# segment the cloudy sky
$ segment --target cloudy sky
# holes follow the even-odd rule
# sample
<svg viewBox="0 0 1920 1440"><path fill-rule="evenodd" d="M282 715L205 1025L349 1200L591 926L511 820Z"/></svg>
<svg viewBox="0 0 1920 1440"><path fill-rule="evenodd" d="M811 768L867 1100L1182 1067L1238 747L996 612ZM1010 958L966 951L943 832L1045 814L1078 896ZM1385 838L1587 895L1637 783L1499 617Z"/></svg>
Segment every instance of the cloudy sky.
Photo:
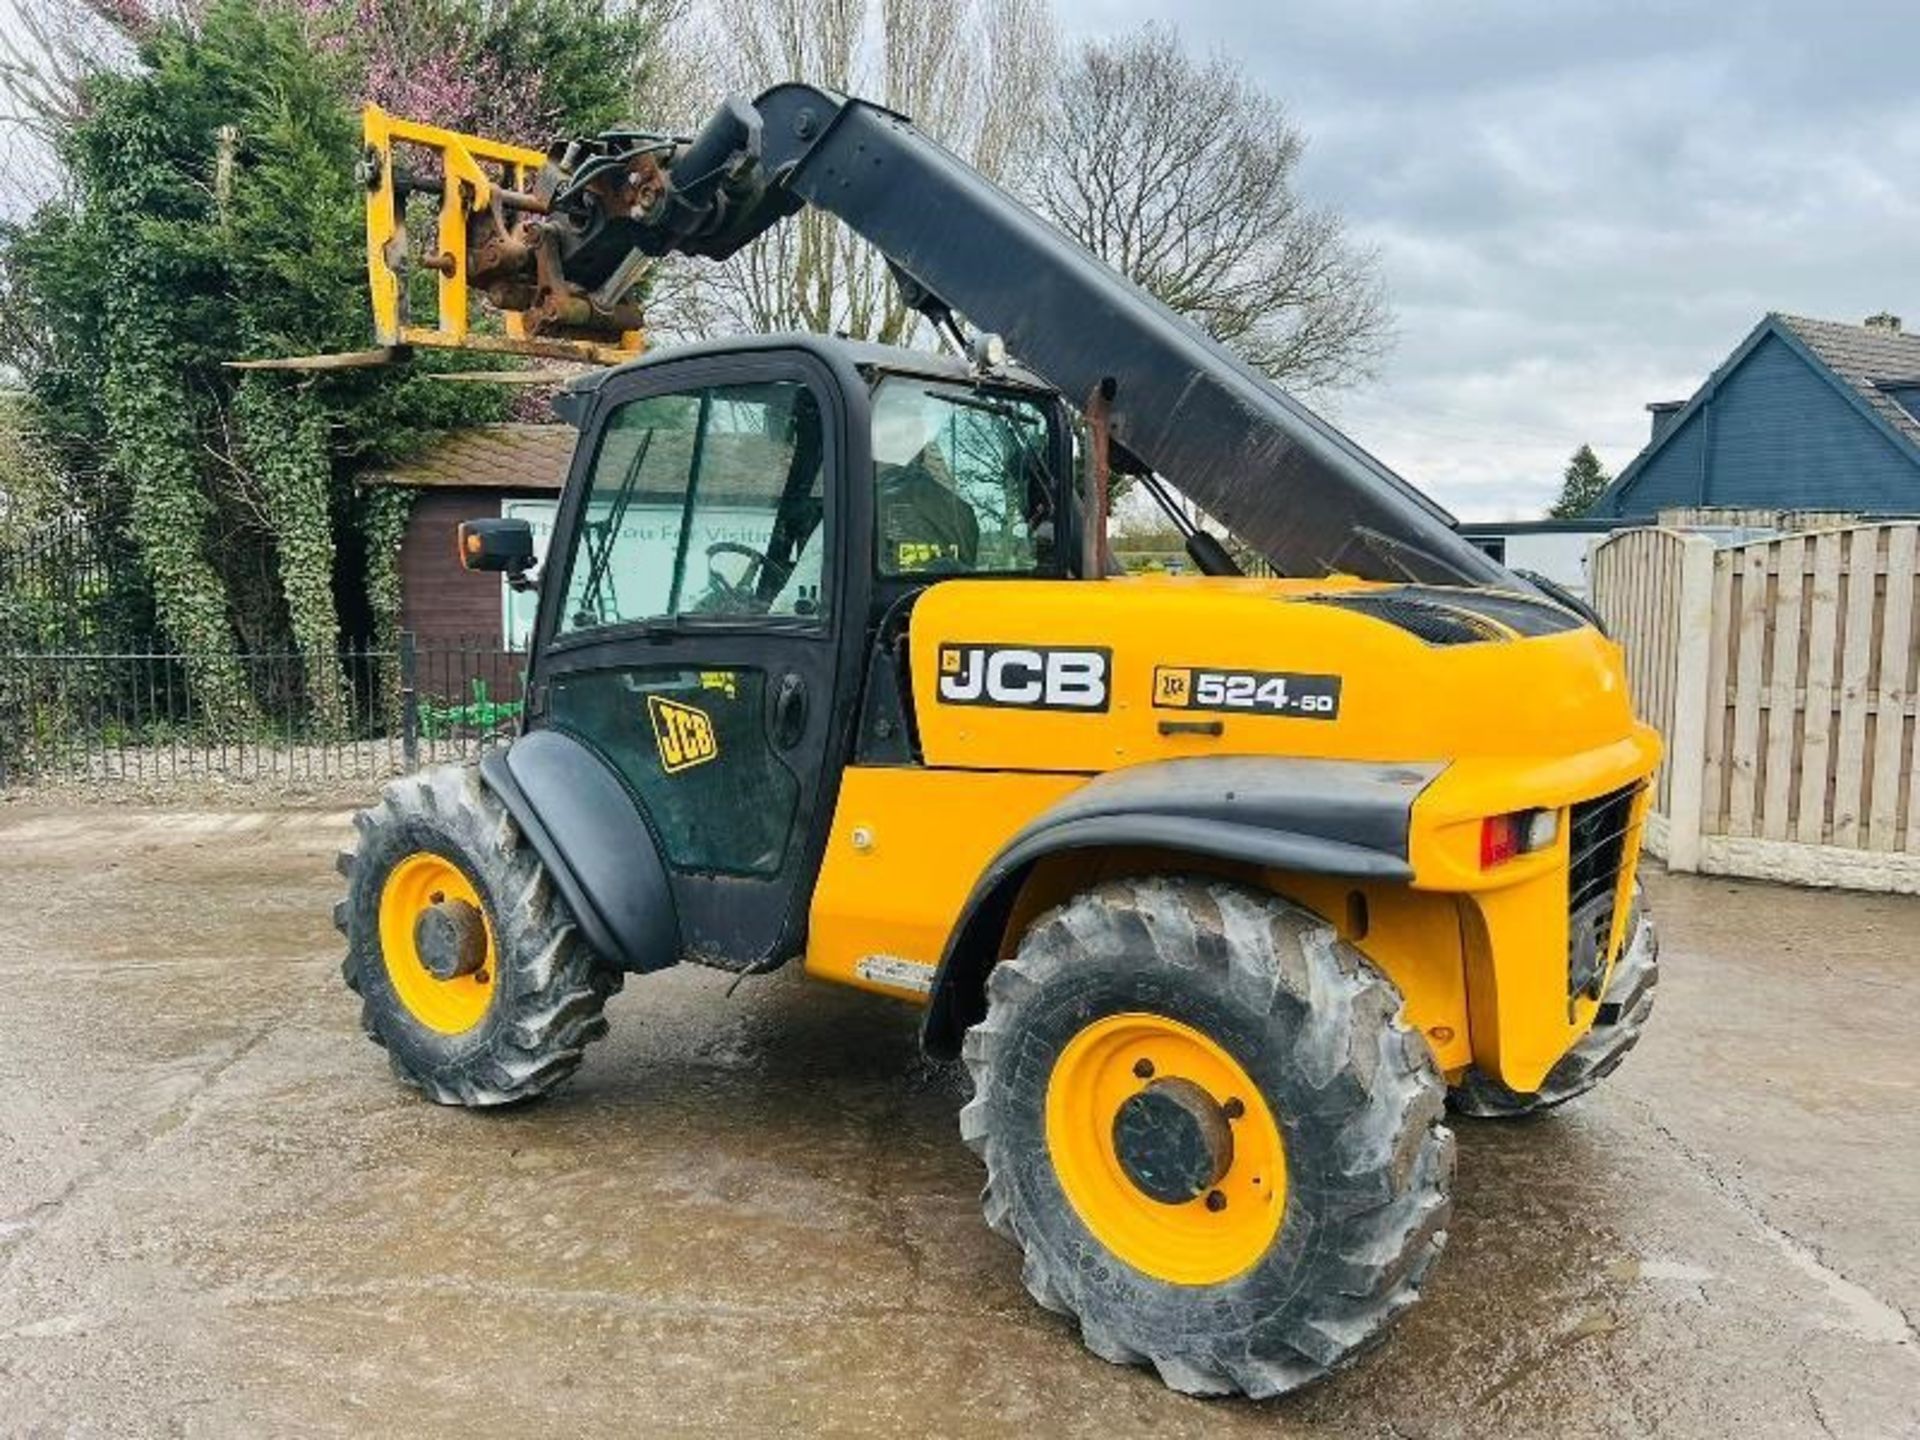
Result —
<svg viewBox="0 0 1920 1440"><path fill-rule="evenodd" d="M1614 471L1634 456L1647 434L1646 401L1685 397L1769 309L1854 321L1885 308L1920 322L1920 86L1915 83L1916 6L1907 3L1646 3L1642 0L1196 0L1077 0L1060 10L1076 30L1098 34L1172 16L1195 49L1225 48L1286 101L1313 143L1301 179L1310 198L1343 210L1356 237L1378 248L1397 318L1398 348L1377 382L1325 407L1357 439L1465 518L1528 518L1550 503L1569 452L1588 440Z"/></svg>
<svg viewBox="0 0 1920 1440"><path fill-rule="evenodd" d="M1571 450L1587 440L1617 472L1647 435L1646 401L1686 396L1768 309L1853 321L1887 308L1920 325L1920 86L1914 83L1916 0L1717 0L1055 0L1070 30L1095 35L1171 19L1193 48L1226 50L1287 102L1312 143L1300 179L1311 200L1339 208L1357 239L1378 249L1397 321L1398 347L1376 382L1322 406L1357 439L1465 518L1526 518L1543 512ZM12 24L12 0L0 0L0 24Z"/></svg>

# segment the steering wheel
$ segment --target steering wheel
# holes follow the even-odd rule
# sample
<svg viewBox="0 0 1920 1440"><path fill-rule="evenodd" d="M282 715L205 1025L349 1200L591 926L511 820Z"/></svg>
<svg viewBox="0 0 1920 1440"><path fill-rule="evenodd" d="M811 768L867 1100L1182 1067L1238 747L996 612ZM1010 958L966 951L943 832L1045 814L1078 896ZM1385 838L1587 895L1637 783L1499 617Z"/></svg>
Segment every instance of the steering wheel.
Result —
<svg viewBox="0 0 1920 1440"><path fill-rule="evenodd" d="M757 604L756 589L757 581L766 563L766 555L745 544L729 541L720 541L709 545L705 551L709 564L709 581L708 600L731 609L751 609ZM739 579L731 581L722 576L712 562L722 555L735 555L749 562Z"/></svg>

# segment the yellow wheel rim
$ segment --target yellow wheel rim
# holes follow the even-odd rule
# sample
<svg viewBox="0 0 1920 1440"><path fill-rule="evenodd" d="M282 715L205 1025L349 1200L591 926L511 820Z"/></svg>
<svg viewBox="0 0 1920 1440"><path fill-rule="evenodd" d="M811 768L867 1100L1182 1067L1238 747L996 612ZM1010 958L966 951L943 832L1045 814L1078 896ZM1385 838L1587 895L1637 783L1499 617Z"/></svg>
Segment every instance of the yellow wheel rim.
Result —
<svg viewBox="0 0 1920 1440"><path fill-rule="evenodd" d="M1059 1183L1082 1222L1116 1258L1154 1279L1184 1285L1214 1285L1247 1271L1271 1248L1283 1221L1287 1185L1284 1146L1273 1112L1243 1067L1221 1046L1191 1026L1151 1013L1124 1013L1106 1017L1078 1032L1061 1053L1052 1070L1046 1097L1046 1142ZM1232 1160L1207 1191L1179 1203L1153 1198L1130 1176L1115 1139L1115 1124L1123 1106L1147 1086L1166 1081L1182 1082L1185 1094L1195 1085L1229 1118Z"/></svg>
<svg viewBox="0 0 1920 1440"><path fill-rule="evenodd" d="M417 852L402 859L389 873L382 890L379 911L380 941L385 968L394 992L407 1012L422 1025L441 1034L458 1034L474 1028L486 1014L493 995L497 953L490 918L474 884L453 861L431 852ZM422 914L442 900L462 900L480 911L486 930L485 961L476 973L439 979L424 963L416 943L416 927Z"/></svg>

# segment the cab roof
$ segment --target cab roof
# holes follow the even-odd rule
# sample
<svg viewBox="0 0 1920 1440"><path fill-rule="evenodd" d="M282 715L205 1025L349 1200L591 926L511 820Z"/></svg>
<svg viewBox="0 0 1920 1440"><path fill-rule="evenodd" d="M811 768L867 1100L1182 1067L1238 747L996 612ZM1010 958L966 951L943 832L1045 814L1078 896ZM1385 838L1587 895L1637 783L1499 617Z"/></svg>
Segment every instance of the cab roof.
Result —
<svg viewBox="0 0 1920 1440"><path fill-rule="evenodd" d="M946 353L895 346L841 336L804 332L731 336L660 348L616 366L582 376L569 383L568 390L583 395L595 392L614 375L639 372L673 361L709 356L796 350L816 356L830 365L845 365L864 371L882 371L964 383L982 379L964 359ZM984 377L994 382L1053 392L1042 378L1016 364L998 366Z"/></svg>

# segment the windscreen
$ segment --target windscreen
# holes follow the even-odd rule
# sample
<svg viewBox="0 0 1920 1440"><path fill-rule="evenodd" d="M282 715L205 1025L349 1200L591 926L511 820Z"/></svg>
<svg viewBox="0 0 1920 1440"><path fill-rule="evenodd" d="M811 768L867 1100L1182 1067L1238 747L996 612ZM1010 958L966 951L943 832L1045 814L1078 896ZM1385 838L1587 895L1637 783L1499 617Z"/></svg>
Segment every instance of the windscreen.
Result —
<svg viewBox="0 0 1920 1440"><path fill-rule="evenodd" d="M888 375L874 387L872 409L877 568L884 577L923 574L1035 574L1053 567L1053 484L1044 459L1048 442L1048 414L1033 396L905 375Z"/></svg>

